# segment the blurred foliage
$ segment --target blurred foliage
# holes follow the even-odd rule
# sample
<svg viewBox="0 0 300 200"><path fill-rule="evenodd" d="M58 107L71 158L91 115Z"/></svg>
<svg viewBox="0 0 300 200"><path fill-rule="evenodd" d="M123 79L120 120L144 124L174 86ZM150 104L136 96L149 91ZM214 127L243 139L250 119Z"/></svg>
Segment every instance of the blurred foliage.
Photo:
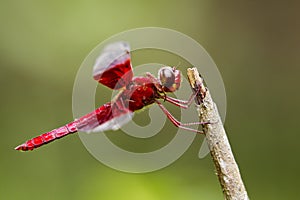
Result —
<svg viewBox="0 0 300 200"><path fill-rule="evenodd" d="M76 199L143 199L147 200L166 199L222 199L222 193L209 156L201 160L196 157L203 137L199 135L187 152L178 160L170 166L161 170L146 174L128 174L113 170L101 164L87 152L77 136L71 136L29 153L14 152L13 147L31 137L59 126L72 119L72 87L78 69L85 56L100 42L112 35L132 28L148 26L156 26L174 29L189 35L203 45L216 62L223 77L227 91L227 116L225 125L237 160L250 196L254 199L296 199L300 197L298 188L299 176L297 172L300 167L299 150L299 129L297 125L299 118L299 87L300 17L298 9L300 5L297 1L194 1L190 0L184 1L74 1L0 0L0 7L0 53L0 88L2 92L0 103L1 115L1 132L0 199L54 199L59 200Z"/></svg>

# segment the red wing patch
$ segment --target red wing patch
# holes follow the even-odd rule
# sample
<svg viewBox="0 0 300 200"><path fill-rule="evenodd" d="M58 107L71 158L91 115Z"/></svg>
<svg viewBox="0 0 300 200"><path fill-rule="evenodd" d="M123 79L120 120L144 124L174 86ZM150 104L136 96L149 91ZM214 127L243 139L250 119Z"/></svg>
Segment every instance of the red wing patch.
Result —
<svg viewBox="0 0 300 200"><path fill-rule="evenodd" d="M93 75L94 79L106 86L112 89L119 89L127 85L132 79L133 75L130 56L130 48L128 43L122 42L116 42L105 47L101 54L97 59L93 71Z"/></svg>

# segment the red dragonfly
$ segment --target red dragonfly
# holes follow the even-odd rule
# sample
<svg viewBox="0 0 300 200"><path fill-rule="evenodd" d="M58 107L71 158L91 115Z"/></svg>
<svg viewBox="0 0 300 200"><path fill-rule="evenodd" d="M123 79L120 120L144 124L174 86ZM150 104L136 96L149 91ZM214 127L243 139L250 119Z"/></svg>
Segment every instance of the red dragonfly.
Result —
<svg viewBox="0 0 300 200"><path fill-rule="evenodd" d="M86 132L96 132L110 130L116 130L131 120L134 112L154 103L158 105L166 115L171 122L177 127L199 133L203 132L187 127L188 126L198 124L204 124L205 122L182 123L175 119L167 109L161 104L160 99L166 101L183 108L187 108L193 100L196 94L192 94L189 100L185 101L170 97L165 93L173 92L179 89L181 81L181 75L179 70L174 67L165 66L159 69L157 78L147 72L145 76L137 76L133 77L133 73L132 69L129 44L125 42L116 42L105 47L101 54L97 59L93 71L93 76L95 80L104 85L119 92L112 101L101 106L92 112L61 127L40 135L23 143L15 148L17 150L26 151L35 149L43 145L68 135L79 131Z"/></svg>

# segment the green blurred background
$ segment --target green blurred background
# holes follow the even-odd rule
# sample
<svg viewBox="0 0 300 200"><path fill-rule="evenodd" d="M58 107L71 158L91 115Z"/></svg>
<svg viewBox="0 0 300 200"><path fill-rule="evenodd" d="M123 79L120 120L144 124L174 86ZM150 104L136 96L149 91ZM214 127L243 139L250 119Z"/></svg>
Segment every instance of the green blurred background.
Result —
<svg viewBox="0 0 300 200"><path fill-rule="evenodd" d="M249 194L252 199L296 199L300 197L299 186L299 170L300 166L299 149L299 104L300 97L298 84L299 76L300 24L299 3L290 1L153 1L75 1L1 0L0 5L0 53L1 125L0 153L1 157L0 174L0 199L54 199L58 200L131 199L145 200L168 199L223 199L222 194L210 156L201 160L196 157L203 137L198 136L192 145L182 157L170 166L161 170L146 174L128 174L111 169L101 164L89 154L76 135L60 140L33 152L23 153L12 150L16 145L40 133L53 129L72 119L72 88L78 68L85 57L97 44L114 34L133 28L148 26L156 26L174 29L190 36L204 46L216 63L223 77L227 94L227 116L225 125L237 161ZM123 145L135 145L130 141L124 140Z"/></svg>

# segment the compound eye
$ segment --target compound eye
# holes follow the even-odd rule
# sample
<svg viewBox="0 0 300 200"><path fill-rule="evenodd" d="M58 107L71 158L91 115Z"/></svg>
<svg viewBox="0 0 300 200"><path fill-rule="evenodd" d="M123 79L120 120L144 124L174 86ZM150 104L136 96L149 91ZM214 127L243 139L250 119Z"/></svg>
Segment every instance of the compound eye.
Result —
<svg viewBox="0 0 300 200"><path fill-rule="evenodd" d="M171 88L175 82L175 75L173 69L170 67L162 67L159 71L159 79L161 83L162 86L169 88Z"/></svg>

